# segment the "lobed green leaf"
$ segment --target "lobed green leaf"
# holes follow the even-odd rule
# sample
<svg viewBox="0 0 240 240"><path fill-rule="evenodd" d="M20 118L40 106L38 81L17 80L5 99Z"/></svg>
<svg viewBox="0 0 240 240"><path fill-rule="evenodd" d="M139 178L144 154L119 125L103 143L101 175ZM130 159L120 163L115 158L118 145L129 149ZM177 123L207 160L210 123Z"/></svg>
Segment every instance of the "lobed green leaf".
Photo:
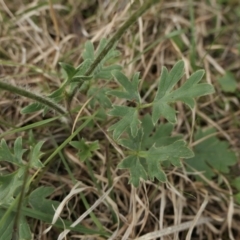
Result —
<svg viewBox="0 0 240 240"><path fill-rule="evenodd" d="M21 109L21 113L23 114L27 114L39 111L43 109L44 107L45 106L39 103L35 102L33 103L32 103L25 107Z"/></svg>
<svg viewBox="0 0 240 240"><path fill-rule="evenodd" d="M59 66L60 65L63 72L64 77L68 79L68 80L72 78L74 75L76 71L74 67L71 65L63 62L59 62Z"/></svg>
<svg viewBox="0 0 240 240"><path fill-rule="evenodd" d="M22 149L22 139L23 138L19 137L15 140L14 145L14 152L12 153L7 144L5 140L6 139L2 139L0 145L0 161L5 161L9 162L18 166L23 166L22 157L22 156L26 150L27 149Z"/></svg>
<svg viewBox="0 0 240 240"><path fill-rule="evenodd" d="M50 196L54 191L54 188L52 187L44 187L42 186L32 191L28 198L28 202L31 207L35 210L39 211L43 213L50 214L54 214L55 212L55 208L56 210L59 205L59 202L51 200L46 199L46 197Z"/></svg>
<svg viewBox="0 0 240 240"><path fill-rule="evenodd" d="M213 136L201 142L193 148L195 156L189 159L185 160L186 163L193 168L202 173L209 179L210 179L217 175L215 169L221 173L229 173L229 167L237 163L237 158L234 152L229 149L229 143L225 141L220 141L217 137ZM211 134L216 133L215 129L212 128L205 131L199 129L194 136L194 140L196 141L206 137Z"/></svg>
<svg viewBox="0 0 240 240"><path fill-rule="evenodd" d="M25 168L23 167L18 170L10 174L8 174L1 176L0 174L0 205L4 203L8 203L7 204L11 203L14 199L15 194L17 190L23 183L23 176L25 172Z"/></svg>
<svg viewBox="0 0 240 240"><path fill-rule="evenodd" d="M120 106L113 106L113 109L109 111L109 115L118 117L122 117L122 119L118 121L118 122L112 125L108 130L111 131L113 130L113 137L115 140L119 139L119 138L128 127L130 127L132 136L136 136L138 131L138 129L140 122L138 118L138 110L134 108L130 107Z"/></svg>
<svg viewBox="0 0 240 240"><path fill-rule="evenodd" d="M162 166L164 162L168 162L176 166L180 167L181 165L180 158L190 158L194 156L192 151L187 147L186 142L182 140L178 140L180 136L176 138L171 138L169 132L171 130L168 126L162 125L165 126L161 128L161 133L166 135L162 135L159 140L157 136L154 136L150 144L154 144L151 146L145 142L146 135L144 134L150 135L152 127L151 125L147 132L143 132L146 127L139 130L137 136L135 137L132 136L130 131L128 131L128 138L120 139L119 143L123 146L131 150L128 157L123 160L119 165L120 168L125 168L129 169L130 173L130 181L134 186L138 186L141 179L151 178L149 179L152 180L155 178L162 182L166 182L166 176L161 166ZM147 122L151 121L150 115L147 119ZM138 178L137 174L138 171L140 174ZM146 120L142 121L145 125ZM158 144L158 146L155 145Z"/></svg>
<svg viewBox="0 0 240 240"><path fill-rule="evenodd" d="M160 163L164 161L168 161L172 163L174 166L181 167L180 158L190 158L194 156L193 152L186 146L186 142L181 140L179 140L167 146L162 147L158 147L158 148L154 146L149 149L146 153L145 152L148 166L148 173L150 177L151 181L152 180L156 177L159 181L166 181L166 178L164 173L160 167Z"/></svg>
<svg viewBox="0 0 240 240"><path fill-rule="evenodd" d="M130 178L129 182L133 184L136 187L138 187L140 182L140 179L147 180L147 174L144 168L140 162L138 157L133 155L130 155L121 161L121 162L118 166L118 168L123 169L128 169L130 172Z"/></svg>
<svg viewBox="0 0 240 240"><path fill-rule="evenodd" d="M138 85L140 80L139 77L139 73L134 74L132 82L121 72L116 70L111 72L117 82L125 89L124 93L123 91L112 90L107 93L118 97L126 99L130 101L135 101L139 103L140 103L140 98L138 89Z"/></svg>
<svg viewBox="0 0 240 240"><path fill-rule="evenodd" d="M100 148L99 147L98 141L95 141L91 143L86 143L86 140L82 139L79 141L71 141L70 144L72 146L78 150L78 154L81 161L84 161L92 156L92 152L93 152Z"/></svg>
<svg viewBox="0 0 240 240"><path fill-rule="evenodd" d="M202 96L209 94L214 93L214 89L212 85L205 83L197 84L202 78L204 74L204 70L200 70L192 74L189 79L187 79L185 83L180 87L173 91L174 86L176 85L183 75L184 71L184 62L182 61L177 62L169 73L165 67L163 67L161 76L159 80L158 90L153 103L152 118L154 124L156 124L158 120L161 116L165 117L170 123L176 123L176 110L169 105L177 101L181 101L188 105L191 108L193 108L195 104L194 98Z"/></svg>

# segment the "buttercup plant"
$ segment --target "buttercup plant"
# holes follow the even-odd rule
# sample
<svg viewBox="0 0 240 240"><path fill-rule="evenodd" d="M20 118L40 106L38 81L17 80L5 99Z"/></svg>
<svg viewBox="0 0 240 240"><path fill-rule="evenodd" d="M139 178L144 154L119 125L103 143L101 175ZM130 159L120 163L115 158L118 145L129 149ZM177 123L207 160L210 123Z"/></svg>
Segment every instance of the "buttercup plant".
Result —
<svg viewBox="0 0 240 240"><path fill-rule="evenodd" d="M152 124L156 126L158 121L161 116L165 118L171 123L176 123L176 112L170 104L180 100L193 109L195 102L194 98L213 93L214 89L212 85L205 83L199 83L204 74L204 70L199 70L191 75L182 86L174 90L173 89L182 77L184 73L184 62L180 61L175 64L170 72L163 66L162 73L158 81L158 87L156 95L152 103L142 104L141 98L139 92L138 86L139 82L139 74L135 74L131 82L125 75L119 71L113 71L112 73L115 79L126 91L110 91L109 94L131 101L135 102L136 107L122 106L113 106L109 113L111 115L121 119L108 129L113 131L113 138L119 142L123 146L130 150L129 154L119 165L120 168L125 168L129 169L131 175L130 182L137 187L141 178L145 180L149 178L153 181L155 177L160 181L166 181L166 177L160 165L162 161L169 161L176 166L181 166L180 162L180 158L190 158L194 156L193 152L188 148L186 142L180 139L167 145L163 143L159 144L159 139L156 138L147 148L142 144L143 139L147 139L146 130L152 127ZM152 108L151 120L148 118L143 125L139 115L139 111L144 108ZM128 138L120 138L125 130L128 134Z"/></svg>
<svg viewBox="0 0 240 240"><path fill-rule="evenodd" d="M191 164L193 159L204 158L201 154L194 155L194 150L190 149L182 136L171 136L174 125L177 121L176 111L173 104L180 100L192 110L196 103L196 98L214 93L214 87L210 84L201 82L204 75L204 70L195 71L180 87L178 82L183 78L185 71L183 60L177 61L169 72L166 67L162 67L161 76L155 81L158 81L157 91L153 100L147 103L142 100L139 87L141 74L135 73L130 77L125 75L124 71L120 65L114 64L120 53L115 48L118 41L126 29L156 1L147 1L136 13L132 15L110 40L102 39L96 51L92 42L87 41L82 55L82 63L76 67L66 63L60 63L64 80L57 90L46 96L39 95L22 88L17 87L4 82L0 82L0 88L31 99L35 101L21 110L22 114L28 114L42 110L44 116L50 109L55 111L60 117L64 116L72 125L72 100L77 92L84 92L91 100L89 105L94 109L96 102L104 114L105 112L112 117L113 124L108 127L114 141L125 149L125 157L117 166L121 169L128 169L130 176L129 182L135 187L139 186L141 180L157 180L165 183L167 179L163 166L166 164L181 167L181 159L188 159L187 163L198 170L198 165ZM55 189L43 187L37 188L37 184L46 169L46 167L63 148L70 145L78 150L78 155L84 161L91 157L93 151L99 149L97 141L90 143L82 139L78 141L72 140L95 118L96 114L90 117L81 117L82 124L44 161L41 149L44 142L40 142L33 146L29 146L29 162L24 161L24 153L28 150L23 148L21 136L14 141L13 149L9 148L3 138L0 144L0 162L5 161L14 165L17 169L13 173L0 176L0 216L0 232L5 239L11 239L14 234L19 235L21 239L31 239L31 233L25 217L32 217L49 223L54 213L52 206L57 208L59 202L46 199ZM107 88L97 89L93 84L100 79L107 82L116 81L120 88L114 90ZM232 154L228 153L232 160L230 164L222 164L217 170L226 172L229 165L233 165L236 161ZM60 228L70 228L71 223L67 220L62 223L59 219L54 225ZM77 232L89 234L89 229L80 225L72 229ZM226 154L228 145L219 143L214 137L215 147L222 145ZM116 105L112 104L117 97L125 101L123 105ZM27 176L29 168L34 169L35 173L31 178ZM151 114L140 115L140 111L147 108ZM97 233L107 237L108 233L102 229ZM205 162L199 169L204 172L208 166ZM56 120L56 117L42 122L44 124ZM207 169L208 177L214 176L211 170ZM161 118L166 118L168 123L160 123ZM198 132L196 139L203 135L204 133ZM14 212L21 211L16 218ZM21 191L18 189L23 186ZM95 233L92 229L91 234ZM38 203L41 198L41 204Z"/></svg>
<svg viewBox="0 0 240 240"><path fill-rule="evenodd" d="M72 91L77 83L83 80L88 81L99 78L109 80L112 76L118 83L122 87L118 90L109 90L104 96L110 103L110 99L106 97L106 94L135 103L135 107L112 105L108 114L119 119L116 123L109 127L108 131L113 131L113 139L125 148L129 149L128 156L119 163L119 168L127 168L131 173L130 182L136 187L138 186L141 178L145 180L157 178L160 181L166 181L166 177L161 167L161 162L168 161L172 164L179 167L181 166L180 161L181 158L192 158L195 154L187 147L187 143L181 139L168 143L160 143L158 138L154 139L147 148L142 144L143 140L147 141L146 129L150 129L152 124L156 127L162 127L158 123L159 117L164 117L168 121L173 124L177 122L176 113L172 104L180 100L192 109L195 105L195 98L213 93L214 89L213 86L207 83L199 83L203 77L205 71L199 70L194 73L186 80L184 84L176 89L173 89L184 75L184 61L177 62L169 73L166 67L163 67L161 75L158 81L158 88L153 102L143 104L141 98L138 87L140 82L139 73L134 74L130 81L120 69L122 68L117 65L110 65L104 68L104 63L120 54L112 48L103 59L91 76L84 76L87 70L95 58L94 49L92 42L86 42L83 54L83 63L75 69L73 66L61 62L61 64L66 80L59 89L48 96L54 100L52 101L58 102L64 99L64 93L67 87ZM139 111L144 108L152 108L151 122L149 118L143 123L139 115ZM38 110L42 107L46 111L46 106L33 103L22 110L23 114ZM96 54L100 54L108 42L103 39L100 44ZM93 99L98 97L97 94L93 95ZM125 131L127 138L122 136ZM107 107L102 104L103 108Z"/></svg>

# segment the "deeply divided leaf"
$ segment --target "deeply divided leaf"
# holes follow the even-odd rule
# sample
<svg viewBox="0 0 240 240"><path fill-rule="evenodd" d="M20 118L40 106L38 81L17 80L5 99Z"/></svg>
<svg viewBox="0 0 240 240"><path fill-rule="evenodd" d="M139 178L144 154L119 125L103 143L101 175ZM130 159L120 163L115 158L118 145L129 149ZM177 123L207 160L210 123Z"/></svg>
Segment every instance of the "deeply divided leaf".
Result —
<svg viewBox="0 0 240 240"><path fill-rule="evenodd" d="M125 90L126 91L122 91L114 90L110 91L107 93L115 96L119 98L123 98L128 100L131 101L135 101L139 103L140 103L140 98L138 89L139 79L139 73L136 73L133 77L132 81L129 80L122 72L118 71L113 71L112 74L116 80Z"/></svg>
<svg viewBox="0 0 240 240"><path fill-rule="evenodd" d="M187 164L198 171L203 173L206 178L210 179L216 175L216 170L221 173L229 173L229 167L237 163L237 158L233 151L229 150L229 143L225 141L220 141L216 136L211 136L194 147L195 156L189 159L185 160ZM194 137L195 141L199 140L206 137L211 134L213 134L216 132L213 128L203 131L200 129L197 131Z"/></svg>
<svg viewBox="0 0 240 240"><path fill-rule="evenodd" d="M110 63L110 61L113 61L119 55L119 51L115 51L115 45L113 48L108 51L108 52L101 60L98 64L93 73L93 78L96 79L104 79L108 80L112 77L111 72L113 70L120 70L121 66L114 64ZM107 40L103 38L100 42L98 48L95 55L94 51L94 47L92 42L88 41L86 42L85 47L85 48L82 55L84 60L87 61L87 60L91 62L92 63L105 47L107 43Z"/></svg>
<svg viewBox="0 0 240 240"><path fill-rule="evenodd" d="M167 137L168 141L160 140L160 144L158 144L162 146L157 147L158 139L156 138L152 143L153 145L148 149L149 145L143 142L145 137L144 135L142 127L138 132L137 136L133 137L130 132L128 135L128 138L121 139L119 142L121 145L131 150L128 157L123 160L119 165L120 168L125 168L129 169L130 173L130 182L135 186L139 186L140 179L144 179L148 178L151 180L157 179L162 182L166 182L166 177L164 172L161 166L164 161L168 161L175 166L181 166L180 159L193 157L193 152L188 148L186 144L183 140L175 141L169 137L168 131L164 133L167 135L161 137ZM166 145L166 144L170 140L171 143ZM147 135L151 133L148 130L148 133L146 132ZM139 176L138 177L137 172L140 172Z"/></svg>
<svg viewBox="0 0 240 240"><path fill-rule="evenodd" d="M23 153L27 150L22 148L22 139L23 138L19 137L15 140L14 145L14 152L11 151L6 142L5 139L2 139L0 145L0 161L5 161L9 162L18 166L23 166L22 157Z"/></svg>
<svg viewBox="0 0 240 240"><path fill-rule="evenodd" d="M182 138L182 137L183 136L179 135L172 136L173 129L174 127L173 125L169 123L161 124L154 126L152 122L151 115L147 114L141 119L142 123L141 125L144 133L142 140L142 148L146 150L150 148L154 145L157 147L160 147L169 145Z"/></svg>
<svg viewBox="0 0 240 240"><path fill-rule="evenodd" d="M19 187L22 186L23 182L23 176L25 172L25 168L20 168L20 169L10 174L8 174L1 176L0 174L0 206L2 203L6 203L8 204L12 202L14 198L16 192Z"/></svg>
<svg viewBox="0 0 240 240"><path fill-rule="evenodd" d="M123 106L114 106L112 110L109 111L109 115L119 117L121 117L121 120L111 126L108 130L111 131L113 130L113 137L116 141L128 127L130 127L132 136L136 136L138 131L138 129L140 122L138 118L138 111L136 108Z"/></svg>
<svg viewBox="0 0 240 240"><path fill-rule="evenodd" d="M154 124L156 124L158 120L161 116L165 117L170 123L176 123L176 112L174 108L170 104L177 101L181 101L188 105L191 108L193 108L195 104L194 98L205 95L213 93L214 89L212 85L205 83L197 84L202 78L204 74L204 70L200 70L192 74L189 79L187 79L185 83L180 87L175 90L173 90L174 87L182 77L184 73L184 62L179 60L174 66L170 72L164 67L163 67L161 76L159 80L158 89L157 93L154 100L153 107L152 119Z"/></svg>
<svg viewBox="0 0 240 240"><path fill-rule="evenodd" d="M130 178L129 182L133 184L136 188L139 185L140 179L147 180L147 174L144 168L140 162L138 157L133 155L131 155L122 160L122 161L118 166L118 168L123 169L128 169L130 172Z"/></svg>
<svg viewBox="0 0 240 240"><path fill-rule="evenodd" d="M90 106L93 108L98 105L102 106L104 108L109 108L113 105L112 104L110 100L106 94L109 90L108 88L102 88L100 89L96 87L92 87L88 90L87 94L89 98L92 97L91 101L90 102Z"/></svg>
<svg viewBox="0 0 240 240"><path fill-rule="evenodd" d="M148 166L148 172L151 180L155 179L156 178L160 181L165 181L166 179L164 172L162 171L160 167L160 163L164 161L169 161L175 166L181 167L180 158L189 158L194 156L193 152L186 146L186 142L185 142L181 140L174 142L174 143L167 146L161 147L158 148L154 146L150 148L150 150L145 153L146 155L147 162Z"/></svg>

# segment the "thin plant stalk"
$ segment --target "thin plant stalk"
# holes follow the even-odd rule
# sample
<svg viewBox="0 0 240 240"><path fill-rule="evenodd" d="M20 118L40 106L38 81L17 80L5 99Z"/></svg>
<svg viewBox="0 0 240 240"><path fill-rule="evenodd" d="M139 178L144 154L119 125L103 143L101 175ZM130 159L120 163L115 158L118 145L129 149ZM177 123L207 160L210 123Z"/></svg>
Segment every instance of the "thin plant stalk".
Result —
<svg viewBox="0 0 240 240"><path fill-rule="evenodd" d="M142 15L154 4L159 3L159 0L148 0L133 14L129 17L126 21L112 37L104 48L96 58L89 68L85 74L85 76L89 76L91 75L102 60L112 48L116 43L116 42L120 40L126 30ZM76 88L69 95L67 101L68 105L68 109L70 109L71 103L74 96L81 85L82 85L83 81L76 86ZM136 1L132 4L137 4Z"/></svg>
<svg viewBox="0 0 240 240"><path fill-rule="evenodd" d="M67 113L66 109L53 101L45 96L42 96L38 94L32 92L17 86L12 86L14 85L1 81L0 82L0 89L6 90L10 92L36 101L54 110L62 115L68 114Z"/></svg>

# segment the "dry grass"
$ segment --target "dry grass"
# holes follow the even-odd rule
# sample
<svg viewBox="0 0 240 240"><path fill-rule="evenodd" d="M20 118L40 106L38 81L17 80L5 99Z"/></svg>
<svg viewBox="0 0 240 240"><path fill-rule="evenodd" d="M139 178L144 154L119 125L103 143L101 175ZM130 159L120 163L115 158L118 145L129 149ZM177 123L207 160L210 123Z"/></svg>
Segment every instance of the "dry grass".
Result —
<svg viewBox="0 0 240 240"><path fill-rule="evenodd" d="M64 156L72 172L72 177L68 174L62 163L55 163L43 177L41 183L46 186L54 186L56 190L52 197L63 203L61 218L67 218L74 222L86 211L79 193L83 193L98 220L110 235L109 239L189 239L240 239L240 207L233 202L233 189L225 176L218 176L222 187L215 182L206 180L208 185L193 180L193 175L198 173L189 173L182 169L171 169L167 172L169 183L161 184L154 182L145 182L137 189L128 184L128 172L115 169L124 153L111 139L106 131L107 126L96 126L93 133L86 131L85 136L90 140L99 140L102 148L95 152L95 157L91 161L95 183L91 177L88 166L80 161L71 147L64 148ZM216 0L204 1L194 1L194 18L190 21L191 1L168 0L161 1L140 18L124 35L118 45L121 54L120 62L128 76L137 71L141 72L142 80L141 85L145 100L151 99L155 91L156 79L164 65L170 68L179 59L184 59L187 77L193 72L192 66L206 69L206 80L214 85L217 91L215 95L200 100L193 116L183 104L178 103L178 123L175 129L176 133L184 133L184 137L193 147L192 131L198 127L214 126L218 131L218 136L228 141L236 152L240 150L239 137L239 94L223 94L216 80L227 71L232 71L236 77L240 78L240 64L239 49L240 31L239 27L240 5L237 1L229 1L225 6L218 4ZM102 37L110 37L116 30L138 6L128 4L128 1L110 1L106 0L86 1L24 1L16 0L8 1L0 0L0 78L17 85L24 86L34 91L48 93L60 85L58 61L70 62L76 66L82 62L80 56L85 40L91 40L96 46ZM30 115L20 115L20 109L29 103L29 99L19 98L7 92L1 92L0 109L1 133L13 127L20 127L42 119L41 113ZM46 140L45 151L54 149L54 143L60 144L69 134L65 126L59 122L54 125L33 132L35 141ZM66 239L106 239L99 236L82 236L70 231ZM37 234L47 229L48 225L37 221L32 223L32 231ZM96 227L90 215L80 219L84 226L95 229ZM53 228L40 239L57 239L58 231ZM86 96L80 94L75 99L74 106L82 106L87 100ZM170 38L169 33L183 29L183 33ZM11 144L17 135L9 135L4 138ZM81 114L92 115L91 109L86 106ZM75 190L72 178L81 182ZM22 136L28 140L28 132L21 132ZM113 182L111 191L107 191L111 186L111 178ZM195 39L191 38L194 31ZM240 169L236 166L238 175ZM11 166L5 166L10 170Z"/></svg>

